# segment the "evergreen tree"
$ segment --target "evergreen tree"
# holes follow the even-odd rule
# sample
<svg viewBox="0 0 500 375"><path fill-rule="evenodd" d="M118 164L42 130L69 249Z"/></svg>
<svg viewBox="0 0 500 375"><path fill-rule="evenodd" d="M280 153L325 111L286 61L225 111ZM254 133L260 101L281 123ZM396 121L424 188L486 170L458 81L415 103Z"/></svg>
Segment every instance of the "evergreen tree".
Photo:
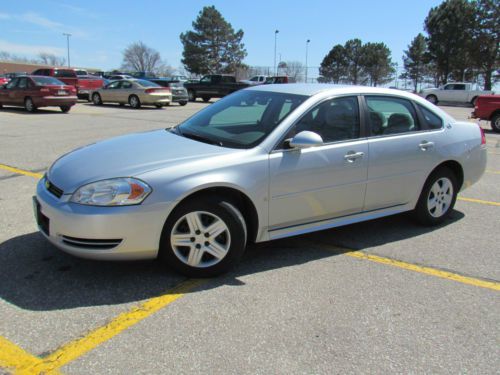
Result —
<svg viewBox="0 0 500 375"><path fill-rule="evenodd" d="M420 32L412 41L407 50L404 51L403 59L405 71L407 73L407 77L413 82L415 92L417 91L419 83L421 83L426 75L427 51L427 46L425 38Z"/></svg>
<svg viewBox="0 0 500 375"><path fill-rule="evenodd" d="M391 52L387 46L383 43L367 43L362 46L361 62L362 72L369 78L371 86L375 86L386 83L392 80L392 76L395 71L391 59Z"/></svg>

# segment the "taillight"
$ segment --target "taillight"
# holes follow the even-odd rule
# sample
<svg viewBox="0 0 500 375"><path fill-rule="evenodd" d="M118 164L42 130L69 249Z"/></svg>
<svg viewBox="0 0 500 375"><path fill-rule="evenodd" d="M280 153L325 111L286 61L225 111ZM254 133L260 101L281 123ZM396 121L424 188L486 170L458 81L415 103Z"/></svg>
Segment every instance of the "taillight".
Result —
<svg viewBox="0 0 500 375"><path fill-rule="evenodd" d="M486 145L486 138L484 130L483 130L479 124L477 124L480 130L481 134L481 145Z"/></svg>
<svg viewBox="0 0 500 375"><path fill-rule="evenodd" d="M150 88L145 90L145 93L162 92L162 91L166 92L170 92L170 89L168 88Z"/></svg>

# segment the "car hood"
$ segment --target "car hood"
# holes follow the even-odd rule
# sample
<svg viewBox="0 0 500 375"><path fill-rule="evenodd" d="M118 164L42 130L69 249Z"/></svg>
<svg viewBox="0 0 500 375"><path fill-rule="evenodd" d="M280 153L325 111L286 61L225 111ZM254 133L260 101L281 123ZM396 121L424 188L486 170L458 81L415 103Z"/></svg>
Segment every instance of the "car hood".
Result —
<svg viewBox="0 0 500 375"><path fill-rule="evenodd" d="M49 170L47 176L49 180L66 194L72 193L81 186L98 180L120 177L133 177L146 172L185 162L191 162L197 159L204 160L208 157L217 156L233 152L236 150L203 143L179 136L165 130L157 130L151 132L132 134L118 137L92 144L75 150L56 160Z"/></svg>

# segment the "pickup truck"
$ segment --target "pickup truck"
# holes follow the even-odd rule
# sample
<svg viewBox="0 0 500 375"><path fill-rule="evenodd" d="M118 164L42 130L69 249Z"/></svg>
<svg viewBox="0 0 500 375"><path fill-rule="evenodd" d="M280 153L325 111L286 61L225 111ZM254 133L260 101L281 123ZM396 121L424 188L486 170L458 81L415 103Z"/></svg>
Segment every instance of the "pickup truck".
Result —
<svg viewBox="0 0 500 375"><path fill-rule="evenodd" d="M476 85L472 83L458 82L446 84L437 88L429 88L421 91L420 95L425 98L430 102L434 104L441 102L469 103L475 105L476 98L482 95L494 94L492 91L477 90Z"/></svg>
<svg viewBox="0 0 500 375"><path fill-rule="evenodd" d="M90 93L102 87L104 82L101 78L89 75L83 76L79 76L74 69L62 68L42 68L33 72L32 75L45 76L49 76L54 77L63 82L76 88L78 98L90 100Z"/></svg>
<svg viewBox="0 0 500 375"><path fill-rule="evenodd" d="M479 96L476 101L474 109L472 113L472 118L476 118L482 120L490 121L492 129L495 132L500 133L500 95L486 95L484 96Z"/></svg>
<svg viewBox="0 0 500 375"><path fill-rule="evenodd" d="M184 83L184 87L187 88L189 100L194 101L200 96L204 102L208 102L213 97L220 98L239 90L250 86L246 83L236 82L235 76L216 74L214 75L207 75L203 77L197 82L189 82Z"/></svg>

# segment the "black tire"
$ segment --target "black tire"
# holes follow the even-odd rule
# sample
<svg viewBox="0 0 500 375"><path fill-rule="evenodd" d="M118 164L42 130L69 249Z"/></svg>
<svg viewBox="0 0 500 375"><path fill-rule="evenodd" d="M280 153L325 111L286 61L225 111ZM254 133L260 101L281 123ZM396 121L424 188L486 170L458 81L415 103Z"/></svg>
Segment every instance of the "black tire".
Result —
<svg viewBox="0 0 500 375"><path fill-rule="evenodd" d="M491 119L491 126L493 131L499 133L500 133L500 113L497 113L493 115Z"/></svg>
<svg viewBox="0 0 500 375"><path fill-rule="evenodd" d="M24 106L26 110L27 111L31 113L35 112L37 109L37 108L33 102L33 101L30 97L26 97L24 101Z"/></svg>
<svg viewBox="0 0 500 375"><path fill-rule="evenodd" d="M155 107L159 109L163 108L165 106L162 104L155 104Z"/></svg>
<svg viewBox="0 0 500 375"><path fill-rule="evenodd" d="M477 97L474 97L471 101L472 106L476 107L475 106L477 100Z"/></svg>
<svg viewBox="0 0 500 375"><path fill-rule="evenodd" d="M61 111L64 113L68 113L70 111L71 107L72 106L60 106Z"/></svg>
<svg viewBox="0 0 500 375"><path fill-rule="evenodd" d="M413 212L414 217L419 224L426 226L433 226L441 224L450 214L455 204L459 187L458 186L456 175L448 167L442 167L433 172L428 178L423 188L416 206ZM429 200L433 197L439 201L444 202L445 196L435 195L431 190L435 183L439 185L439 181L446 181L447 180L451 183L452 190L451 195L451 201L446 209L438 217L436 209L433 213L428 204ZM444 203L438 203L436 206L445 207Z"/></svg>
<svg viewBox="0 0 500 375"><path fill-rule="evenodd" d="M128 102L131 107L135 109L139 109L141 107L141 103L139 98L135 95L130 95Z"/></svg>
<svg viewBox="0 0 500 375"><path fill-rule="evenodd" d="M439 104L438 103L438 100L436 96L434 95L428 95L427 97L426 95L426 100L430 102L435 105Z"/></svg>
<svg viewBox="0 0 500 375"><path fill-rule="evenodd" d="M195 102L196 100L196 92L193 90L188 90L188 100L192 102Z"/></svg>
<svg viewBox="0 0 500 375"><path fill-rule="evenodd" d="M94 104L95 105L101 105L103 104L102 99L99 93L94 93L92 96L92 101Z"/></svg>
<svg viewBox="0 0 500 375"><path fill-rule="evenodd" d="M180 101L178 102L180 106L184 106L187 105L187 101Z"/></svg>
<svg viewBox="0 0 500 375"><path fill-rule="evenodd" d="M163 229L160 242L159 259L178 272L189 277L203 278L216 276L226 272L237 264L244 252L246 244L247 234L245 222L240 212L230 203L218 196L211 196L205 198L188 201L182 204L174 210L166 222ZM205 257L207 262L217 260L216 264L196 267L187 264L185 260L181 260L182 254L178 256L172 247L170 238L175 226L188 223L181 220L185 215L196 211L208 213L217 216L227 227L229 234L229 248L225 256L218 260L207 252L203 252L199 262L202 262ZM200 236L202 243L204 240L203 233L197 232ZM183 249L188 253L194 250L187 248ZM194 237L190 241L195 243L198 239L193 241ZM197 244L194 246L202 246ZM187 253L184 257L188 257Z"/></svg>
<svg viewBox="0 0 500 375"><path fill-rule="evenodd" d="M205 102L206 103L210 101L211 97L203 96L205 97L202 97L203 102Z"/></svg>
<svg viewBox="0 0 500 375"><path fill-rule="evenodd" d="M0 105L0 109L3 108L3 104L1 102Z"/></svg>

